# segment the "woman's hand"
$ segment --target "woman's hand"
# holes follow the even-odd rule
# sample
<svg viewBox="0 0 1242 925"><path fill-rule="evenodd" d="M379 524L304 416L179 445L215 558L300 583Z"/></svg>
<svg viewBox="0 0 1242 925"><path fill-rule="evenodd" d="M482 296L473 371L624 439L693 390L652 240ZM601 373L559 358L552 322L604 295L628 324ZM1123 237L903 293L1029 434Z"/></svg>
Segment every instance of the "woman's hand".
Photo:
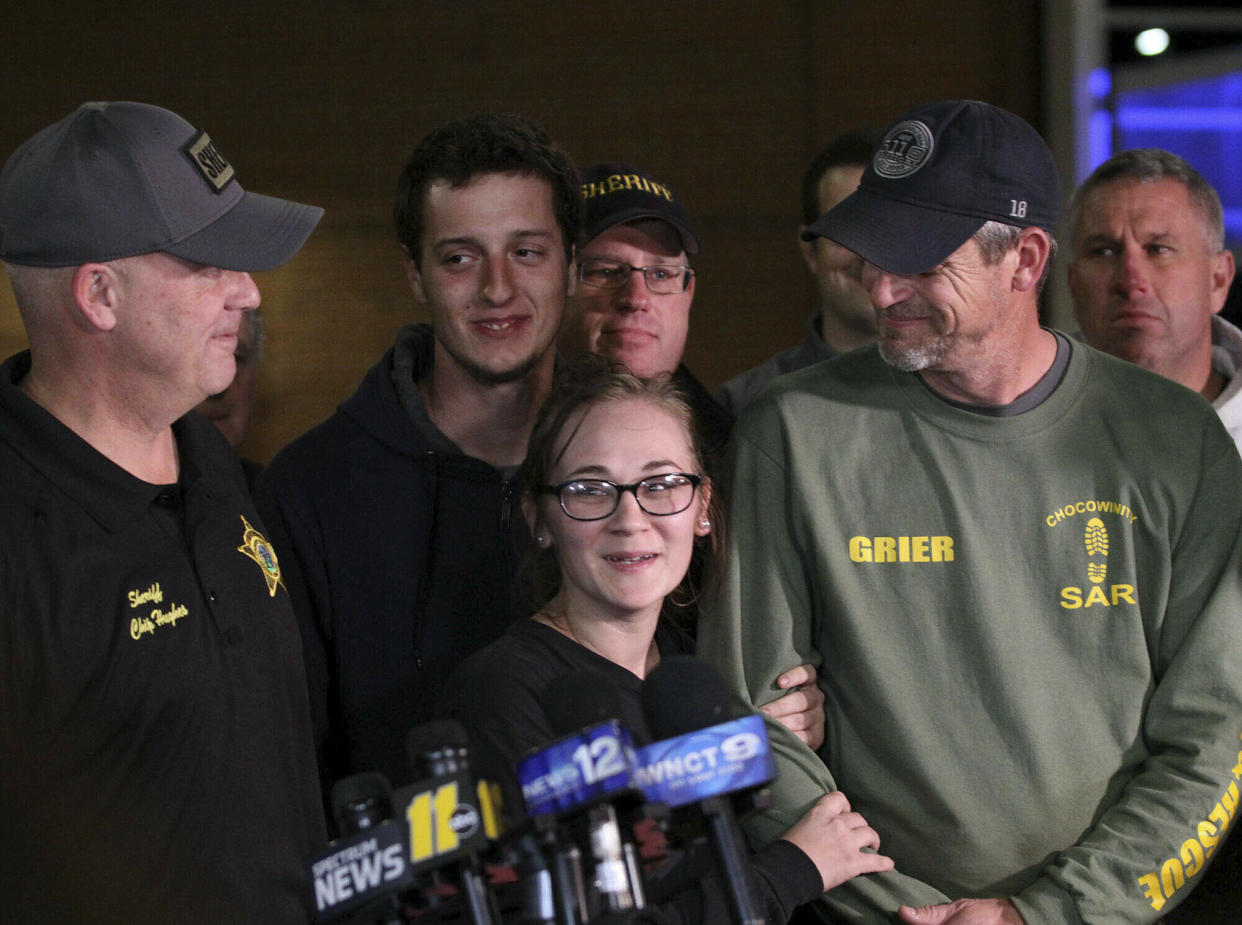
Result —
<svg viewBox="0 0 1242 925"><path fill-rule="evenodd" d="M794 844L810 857L820 871L826 891L859 874L891 870L895 866L892 858L873 852L879 848L880 838L860 814L851 811L847 798L838 790L820 798L804 816L782 837Z"/></svg>

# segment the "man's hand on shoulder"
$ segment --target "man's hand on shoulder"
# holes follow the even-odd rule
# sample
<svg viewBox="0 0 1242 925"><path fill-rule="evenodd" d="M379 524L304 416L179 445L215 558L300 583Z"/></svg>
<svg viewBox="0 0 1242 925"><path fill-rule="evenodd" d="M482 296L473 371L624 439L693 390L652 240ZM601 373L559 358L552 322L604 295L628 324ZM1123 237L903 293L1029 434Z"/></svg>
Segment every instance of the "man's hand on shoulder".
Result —
<svg viewBox="0 0 1242 925"><path fill-rule="evenodd" d="M1025 921L1008 899L965 899L942 905L915 907L902 906L899 911L900 921L911 925L1025 925Z"/></svg>
<svg viewBox="0 0 1242 925"><path fill-rule="evenodd" d="M816 684L817 676L815 668L809 664L803 664L782 674L776 684L787 693L760 708L765 715L785 726L814 751L824 743L826 718L824 710L824 695Z"/></svg>

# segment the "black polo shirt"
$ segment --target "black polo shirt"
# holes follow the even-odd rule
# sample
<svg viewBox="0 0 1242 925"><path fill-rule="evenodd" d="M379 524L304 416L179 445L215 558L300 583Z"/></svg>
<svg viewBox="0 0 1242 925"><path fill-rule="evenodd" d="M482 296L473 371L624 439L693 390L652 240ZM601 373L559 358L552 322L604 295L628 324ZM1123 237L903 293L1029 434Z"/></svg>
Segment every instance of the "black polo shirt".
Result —
<svg viewBox="0 0 1242 925"><path fill-rule="evenodd" d="M0 365L0 844L0 891L7 913L22 911L32 920L298 922L310 916L305 859L325 842L298 632L276 558L269 548L235 457L213 425L191 413L174 424L182 477L176 486L156 486L137 479L100 454L15 387L30 365L28 353Z"/></svg>

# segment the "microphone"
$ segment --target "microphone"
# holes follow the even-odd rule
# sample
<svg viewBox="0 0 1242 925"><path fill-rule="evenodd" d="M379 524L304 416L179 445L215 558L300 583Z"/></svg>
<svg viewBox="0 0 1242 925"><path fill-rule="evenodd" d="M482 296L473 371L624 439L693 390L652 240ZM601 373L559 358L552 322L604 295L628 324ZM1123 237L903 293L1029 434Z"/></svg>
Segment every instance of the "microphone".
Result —
<svg viewBox="0 0 1242 925"><path fill-rule="evenodd" d="M708 662L689 656L673 656L663 659L644 681L641 697L644 718L657 742L640 750L635 777L650 799L662 801L673 807L696 804L708 824L712 849L730 900L730 910L735 925L763 925L765 919L748 880L747 850L728 794L769 782L777 774L761 716L754 715L733 721L729 695L718 672Z"/></svg>
<svg viewBox="0 0 1242 925"><path fill-rule="evenodd" d="M392 818L392 794L388 780L380 773L361 773L340 780L333 786L331 794L332 812L340 837L311 859L309 866L318 922L329 922L347 918L352 921L393 925L404 921L398 893L414 885L414 877L405 859L403 831Z"/></svg>
<svg viewBox="0 0 1242 925"><path fill-rule="evenodd" d="M622 713L619 693L609 678L594 672L584 671L564 675L550 684L545 694L545 712L553 729L561 738L519 760L517 771L527 808L553 856L550 864L558 900L558 923L585 922L598 915L622 915L645 907L645 897L636 849L622 828L617 802L627 809L639 796L632 786L633 738L617 717ZM589 855L594 889L588 898L583 895L580 855Z"/></svg>
<svg viewBox="0 0 1242 925"><path fill-rule="evenodd" d="M410 869L414 875L430 874L434 881L446 866L455 874L455 885L473 925L496 925L501 919L487 884L481 857L500 832L497 786L485 781L474 782L469 766L467 733L458 722L442 719L413 728L406 739L407 756L414 776L427 778L398 789L394 803L400 808L407 827Z"/></svg>

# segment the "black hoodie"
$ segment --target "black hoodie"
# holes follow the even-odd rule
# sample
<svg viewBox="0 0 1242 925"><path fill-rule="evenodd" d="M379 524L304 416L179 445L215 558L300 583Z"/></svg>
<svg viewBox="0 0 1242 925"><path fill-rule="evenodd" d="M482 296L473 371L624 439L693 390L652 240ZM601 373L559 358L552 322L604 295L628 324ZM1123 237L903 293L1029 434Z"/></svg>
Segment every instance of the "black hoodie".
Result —
<svg viewBox="0 0 1242 925"><path fill-rule="evenodd" d="M402 328L394 345L368 373L356 393L330 417L282 450L260 477L255 499L270 531L302 631L313 723L325 793L338 778L359 771L383 771L395 786L411 780L403 745L410 728L427 721L449 675L464 658L499 637L513 620L530 614L514 592L516 567L529 541L512 478L478 459L464 455L428 420L412 384L430 372L435 336L427 324Z"/></svg>

